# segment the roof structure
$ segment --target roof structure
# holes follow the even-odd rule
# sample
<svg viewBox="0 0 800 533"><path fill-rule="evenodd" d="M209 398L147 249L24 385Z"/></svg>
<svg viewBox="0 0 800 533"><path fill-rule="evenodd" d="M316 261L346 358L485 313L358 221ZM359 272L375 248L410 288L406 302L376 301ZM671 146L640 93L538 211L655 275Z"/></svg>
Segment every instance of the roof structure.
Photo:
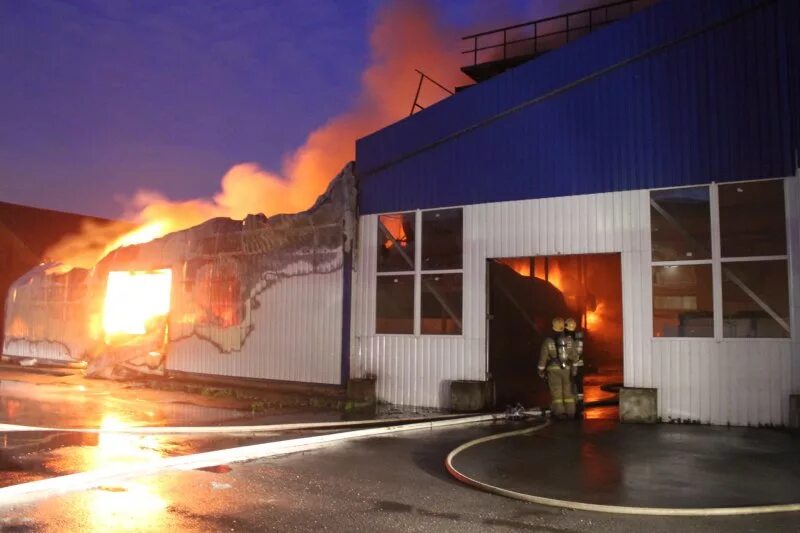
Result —
<svg viewBox="0 0 800 533"><path fill-rule="evenodd" d="M357 173L360 183L359 207L362 214L491 202L786 176L795 174L800 143L800 4L794 0L662 0L658 4L458 93L440 103L357 141Z"/></svg>
<svg viewBox="0 0 800 533"><path fill-rule="evenodd" d="M7 290L13 281L39 263L45 260L44 252L68 234L79 232L85 222L89 221L99 224L112 223L110 220L83 215L63 212L4 202L0 202L0 296L5 301ZM0 306L0 325L4 324L4 306Z"/></svg>

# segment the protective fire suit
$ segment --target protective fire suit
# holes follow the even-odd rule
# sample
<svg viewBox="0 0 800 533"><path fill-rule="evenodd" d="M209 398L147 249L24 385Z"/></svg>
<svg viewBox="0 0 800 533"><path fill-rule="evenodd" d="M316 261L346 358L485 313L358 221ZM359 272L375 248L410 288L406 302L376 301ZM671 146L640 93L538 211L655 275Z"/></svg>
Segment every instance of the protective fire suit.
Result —
<svg viewBox="0 0 800 533"><path fill-rule="evenodd" d="M583 331L575 331L574 335L572 357L572 378L574 385L574 389L576 405L576 412L578 416L581 416L584 410L584 387L583 383L584 375L584 371L583 348L584 344Z"/></svg>
<svg viewBox="0 0 800 533"><path fill-rule="evenodd" d="M538 371L541 378L546 374L551 396L551 412L554 417L561 418L572 418L575 414L575 398L572 391L570 358L572 350L572 340L561 331L555 330L558 334L556 338L546 338L542 345L538 363Z"/></svg>

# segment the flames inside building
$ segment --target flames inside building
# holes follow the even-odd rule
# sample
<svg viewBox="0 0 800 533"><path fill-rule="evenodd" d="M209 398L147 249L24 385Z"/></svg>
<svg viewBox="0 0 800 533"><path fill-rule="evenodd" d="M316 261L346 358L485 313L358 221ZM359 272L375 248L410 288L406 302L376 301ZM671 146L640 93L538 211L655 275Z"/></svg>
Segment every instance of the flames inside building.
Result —
<svg viewBox="0 0 800 533"><path fill-rule="evenodd" d="M583 255L501 258L488 260L489 369L495 384L496 401L500 404L542 405L547 403L547 387L537 376L536 362L540 347L545 338L553 335L550 322L557 317L573 317L585 334L585 359L590 382L600 384L622 383L623 344L621 263L619 254L588 254ZM587 401L598 400L601 395L599 387L587 390Z"/></svg>
<svg viewBox="0 0 800 533"><path fill-rule="evenodd" d="M309 319L330 323L333 331L341 321L343 260L351 252L355 225L355 182L349 164L308 211L290 215L251 215L243 220L219 218L151 241L114 249L92 269L72 269L65 265L43 263L16 281L9 290L3 352L8 355L63 361L87 361L89 375L112 377L141 373L163 373L169 360L175 369L202 372L212 366L220 373L242 375L247 367L251 377L337 383L340 379L339 336L330 334L328 353L337 355L324 364L315 364L322 346L280 343L287 321L272 321L268 318L292 305ZM258 358L273 362L273 366L258 368ZM288 361L307 371L300 376ZM281 353L265 353L269 348ZM228 357L228 362L212 361Z"/></svg>

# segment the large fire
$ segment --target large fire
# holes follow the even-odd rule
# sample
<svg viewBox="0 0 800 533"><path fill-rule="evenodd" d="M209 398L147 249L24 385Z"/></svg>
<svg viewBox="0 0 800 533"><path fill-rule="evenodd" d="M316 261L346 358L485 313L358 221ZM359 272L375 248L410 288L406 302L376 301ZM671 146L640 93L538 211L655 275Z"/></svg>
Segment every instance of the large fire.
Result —
<svg viewBox="0 0 800 533"><path fill-rule="evenodd" d="M243 162L232 167L222 178L220 191L211 198L196 198L180 201L171 200L156 192L143 190L127 201L124 216L140 227L118 239L129 228L87 226L78 234L68 237L49 249L45 254L50 260L91 269L106 253L120 246L143 243L166 234L194 226L214 217L241 219L250 214L263 213L268 215L297 212L309 208L317 197L324 192L330 180L346 162L353 159L356 139L407 116L419 79L415 69L420 69L448 87L464 86L470 81L458 68L461 62L460 40L450 27L438 24L436 11L427 3L407 1L386 2L376 15L370 38L371 53L368 66L360 76L361 85L352 108L332 118L308 135L303 145L285 156L281 169L265 169L255 163ZM428 107L448 94L443 91L426 88L420 94L422 106Z"/></svg>
<svg viewBox="0 0 800 533"><path fill-rule="evenodd" d="M119 247L128 246L148 242L163 235L168 231L165 228L166 225L164 221L157 220L143 225L132 231L123 235L111 243L106 246L103 255L108 253Z"/></svg>
<svg viewBox="0 0 800 533"><path fill-rule="evenodd" d="M586 305L584 293L585 289L576 275L566 273L559 257L537 257L533 258L525 257L516 257L514 258L503 258L498 261L513 269L517 273L526 277L534 277L548 282L563 294L565 302L570 309L576 310L580 318L582 308L585 315L585 322L582 326L591 331L601 330L604 319L605 303L599 300L593 308ZM567 268L568 273L572 271Z"/></svg>
<svg viewBox="0 0 800 533"><path fill-rule="evenodd" d="M117 335L141 335L147 332L148 326L153 320L167 315L170 307L172 272L168 269L150 271L109 271L103 310L103 327L107 341Z"/></svg>
<svg viewBox="0 0 800 533"><path fill-rule="evenodd" d="M553 260L550 261L546 272L545 271L543 258L539 258L535 261L534 272L531 272L531 262L530 258L524 257L519 257L515 258L503 258L498 261L510 267L517 273L526 277L534 277L544 280L548 282L560 291L565 292L564 281L564 275L558 263Z"/></svg>

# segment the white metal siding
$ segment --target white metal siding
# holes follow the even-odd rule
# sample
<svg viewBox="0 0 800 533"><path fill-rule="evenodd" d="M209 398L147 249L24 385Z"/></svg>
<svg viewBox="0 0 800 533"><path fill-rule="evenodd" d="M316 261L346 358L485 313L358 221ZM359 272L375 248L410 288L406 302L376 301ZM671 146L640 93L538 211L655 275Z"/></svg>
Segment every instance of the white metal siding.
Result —
<svg viewBox="0 0 800 533"><path fill-rule="evenodd" d="M195 336L170 343L166 369L205 374L335 384L340 384L343 272L339 269L327 274L310 274L287 277L270 287L258 296L259 306L252 311L254 328L239 351L224 353L207 341Z"/></svg>
<svg viewBox="0 0 800 533"><path fill-rule="evenodd" d="M632 191L475 205L464 207L464 265L463 336L375 335L376 214L361 217L358 258L354 277L351 376L377 375L378 398L391 403L447 408L449 380L486 378L486 258L595 253L621 253L623 288L624 375L625 385L659 388L659 415L665 419L686 419L723 424L785 423L788 417L788 395L800 387L800 366L797 342L774 340L653 339L652 332L652 307L649 190ZM800 200L796 178L786 179L793 257L800 251L800 231L796 217ZM797 260L792 263L794 335L797 340L800 290Z"/></svg>
<svg viewBox="0 0 800 533"><path fill-rule="evenodd" d="M6 341L3 353L5 355L54 361L75 361L67 349L66 345L53 341L31 341L23 339L15 339Z"/></svg>

